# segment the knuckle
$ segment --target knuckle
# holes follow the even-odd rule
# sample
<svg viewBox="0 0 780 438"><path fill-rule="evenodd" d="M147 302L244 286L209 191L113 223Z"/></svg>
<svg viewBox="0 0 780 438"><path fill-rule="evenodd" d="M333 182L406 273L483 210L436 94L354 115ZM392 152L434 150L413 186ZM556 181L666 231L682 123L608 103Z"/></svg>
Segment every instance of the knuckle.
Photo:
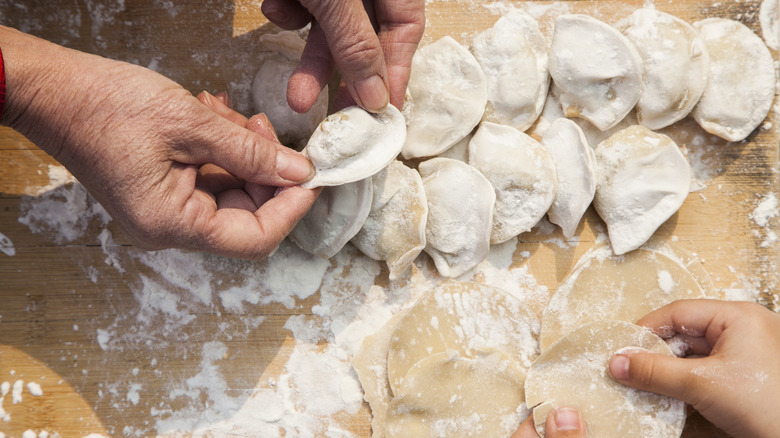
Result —
<svg viewBox="0 0 780 438"><path fill-rule="evenodd" d="M382 55L381 48L371 40L362 39L349 42L345 41L342 46L336 49L341 53L334 56L341 61L342 65L356 66L360 69L369 68L377 59L381 59Z"/></svg>
<svg viewBox="0 0 780 438"><path fill-rule="evenodd" d="M644 388L650 388L655 386L657 377L656 368L657 364L652 356L648 356L642 360L637 360L637 355L631 358L631 364L629 368L629 374L631 379Z"/></svg>
<svg viewBox="0 0 780 438"><path fill-rule="evenodd" d="M259 141L256 134L249 131L247 131L240 134L239 143L242 149L240 159L247 164L249 169L256 171L260 171L264 173L275 173L276 157L275 149Z"/></svg>

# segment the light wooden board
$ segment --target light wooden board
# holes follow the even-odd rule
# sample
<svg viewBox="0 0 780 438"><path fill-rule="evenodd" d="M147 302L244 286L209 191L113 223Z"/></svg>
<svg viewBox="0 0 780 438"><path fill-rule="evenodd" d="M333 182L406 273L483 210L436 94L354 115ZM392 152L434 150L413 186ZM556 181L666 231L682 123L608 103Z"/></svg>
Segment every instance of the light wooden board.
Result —
<svg viewBox="0 0 780 438"><path fill-rule="evenodd" d="M202 350L216 338L226 347L215 364L226 383L226 391L240 402L250 388L265 388L281 374L296 342L284 325L293 314L315 319L312 309L325 291L294 301L290 307L277 303L247 307L240 316L225 311L216 296L210 304L188 303L187 314L195 316L195 323L183 325L168 344L163 319L140 323L139 285L145 281L166 283L140 252L131 248L114 224L107 225L117 245L102 248L99 236L104 226L95 218L74 241L57 243L55 233L33 232L18 219L36 199L25 197L50 184L48 173L53 160L15 132L0 128L0 231L13 242L16 256L0 255L0 382L40 382L44 394L36 398L25 387L22 402L13 404L11 394L5 395L2 406L11 421L0 421L0 432L17 437L27 430L55 432L64 437L98 433L121 435L125 431L152 434L162 400L169 400L171 387L192 388L184 382L202 371ZM248 89L260 50L256 37L272 30L260 13L255 1L127 0L123 3L101 0L3 2L0 6L0 22L78 49L155 68L195 93L204 89L213 92L228 90L241 111L249 114ZM691 194L682 209L660 228L655 237L697 253L717 290L753 288L768 307L776 306L778 245L761 246L768 231L778 232L777 217L766 227L758 227L749 215L765 195L778 192L778 124L772 112L770 129L760 129L744 143L730 144L704 134L689 119L665 131L696 157L708 176L703 190ZM549 235L535 231L519 236L513 267L525 267L538 282L553 292L581 255L590 248L605 226L591 209L577 231L577 240L566 242L557 230ZM475 1L428 1L425 44L447 34L466 44L475 33L491 25L507 5L498 1L487 6ZM655 6L689 21L712 16L737 18L759 33L757 1L658 1ZM626 15L645 2L635 1L512 2L541 14L542 27L549 32L551 19L563 11L587 13L611 22ZM338 423L359 437L370 435L370 412L365 405L356 415L339 415ZM223 263L213 258L205 258L210 278L228 282L252 265ZM686 437L718 436L704 421L693 420L686 431ZM124 344L101 347L101 330L113 332ZM376 284L387 285L387 272L383 269L375 279ZM106 262L112 254L125 271L121 272ZM196 398L188 407L209 404L208 398ZM265 317L261 325L246 325L253 317ZM142 385L135 400L131 384ZM363 290L347 291L359 299ZM185 299L191 291L175 290Z"/></svg>

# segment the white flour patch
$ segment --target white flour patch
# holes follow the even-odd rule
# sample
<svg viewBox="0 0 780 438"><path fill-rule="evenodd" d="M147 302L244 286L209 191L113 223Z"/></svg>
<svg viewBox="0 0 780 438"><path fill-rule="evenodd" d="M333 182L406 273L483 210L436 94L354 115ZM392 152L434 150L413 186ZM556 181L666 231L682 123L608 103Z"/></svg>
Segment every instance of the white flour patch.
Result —
<svg viewBox="0 0 780 438"><path fill-rule="evenodd" d="M9 256L15 256L16 252L13 242L6 236L0 232L0 252L1 252Z"/></svg>
<svg viewBox="0 0 780 438"><path fill-rule="evenodd" d="M760 229L754 229L753 234L761 239L759 247L766 248L775 245L778 239L776 232L771 225L771 221L778 216L778 200L774 193L769 193L761 200L751 214L751 218Z"/></svg>

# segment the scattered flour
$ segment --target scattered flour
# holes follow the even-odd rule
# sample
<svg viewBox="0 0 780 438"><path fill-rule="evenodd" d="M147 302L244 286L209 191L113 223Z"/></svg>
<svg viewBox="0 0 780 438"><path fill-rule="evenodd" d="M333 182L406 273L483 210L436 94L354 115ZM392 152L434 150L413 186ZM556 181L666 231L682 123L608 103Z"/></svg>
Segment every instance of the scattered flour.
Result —
<svg viewBox="0 0 780 438"><path fill-rule="evenodd" d="M13 385L12 392L12 403L14 404L21 403L23 399L22 394L24 382L21 380L16 380Z"/></svg>
<svg viewBox="0 0 780 438"><path fill-rule="evenodd" d="M671 293L675 285L674 279L669 271L664 270L658 272L658 284L660 289L666 293Z"/></svg>
<svg viewBox="0 0 780 438"><path fill-rule="evenodd" d="M775 245L778 239L776 231L771 226L769 221L778 216L778 200L774 193L770 192L762 199L752 213L750 218L762 229L757 229L751 230L756 237L761 238L760 247L765 248Z"/></svg>
<svg viewBox="0 0 780 438"><path fill-rule="evenodd" d="M31 395L36 396L42 396L43 392L41 387L39 383L33 382L28 382L27 384L27 388Z"/></svg>
<svg viewBox="0 0 780 438"><path fill-rule="evenodd" d="M13 242L6 236L0 232L0 252L1 252L9 256L15 256L16 252Z"/></svg>

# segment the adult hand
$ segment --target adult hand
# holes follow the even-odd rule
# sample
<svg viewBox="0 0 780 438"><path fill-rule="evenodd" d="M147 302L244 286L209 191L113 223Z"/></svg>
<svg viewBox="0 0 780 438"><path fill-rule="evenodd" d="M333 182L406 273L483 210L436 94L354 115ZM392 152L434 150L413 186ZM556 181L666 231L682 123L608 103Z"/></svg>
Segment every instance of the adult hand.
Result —
<svg viewBox="0 0 780 438"><path fill-rule="evenodd" d="M687 358L676 358L644 352L632 352L613 356L608 367L614 379L629 386L674 397L689 403L711 422L733 436L746 437L775 437L780 429L780 416L776 415L780 402L780 316L755 303L702 300L686 300L672 303L645 316L637 323L651 329L660 336L685 346Z"/></svg>
<svg viewBox="0 0 780 438"><path fill-rule="evenodd" d="M334 0L330 1L310 0L264 0L261 6L262 11L268 19L280 27L289 30L300 28L311 22L311 28L300 64L289 80L287 93L288 103L294 111L304 112L311 108L321 90L328 82L337 66L349 96L359 105L370 111L379 111L389 102L398 108L402 106L406 88L410 73L412 57L423 34L425 21L423 0ZM350 105L337 96L337 106L344 107Z"/></svg>
<svg viewBox="0 0 780 438"><path fill-rule="evenodd" d="M69 169L122 227L135 244L148 249L175 247L204 250L223 255L246 258L261 258L271 253L313 203L317 192L296 187L282 190L253 212L232 208L218 208L215 196L198 185L200 167L210 162L243 181L266 187L295 186L311 177L313 170L307 159L278 143L240 126L216 113L174 82L148 69L67 49L5 27L0 27L0 44L5 60L7 100L2 122L19 131Z"/></svg>
<svg viewBox="0 0 780 438"><path fill-rule="evenodd" d="M572 408L563 407L552 412L548 415L545 426L545 438L587 438L586 426L583 420L577 411ZM533 415L529 415L528 417L512 435L510 438L538 438L539 436L535 429Z"/></svg>

